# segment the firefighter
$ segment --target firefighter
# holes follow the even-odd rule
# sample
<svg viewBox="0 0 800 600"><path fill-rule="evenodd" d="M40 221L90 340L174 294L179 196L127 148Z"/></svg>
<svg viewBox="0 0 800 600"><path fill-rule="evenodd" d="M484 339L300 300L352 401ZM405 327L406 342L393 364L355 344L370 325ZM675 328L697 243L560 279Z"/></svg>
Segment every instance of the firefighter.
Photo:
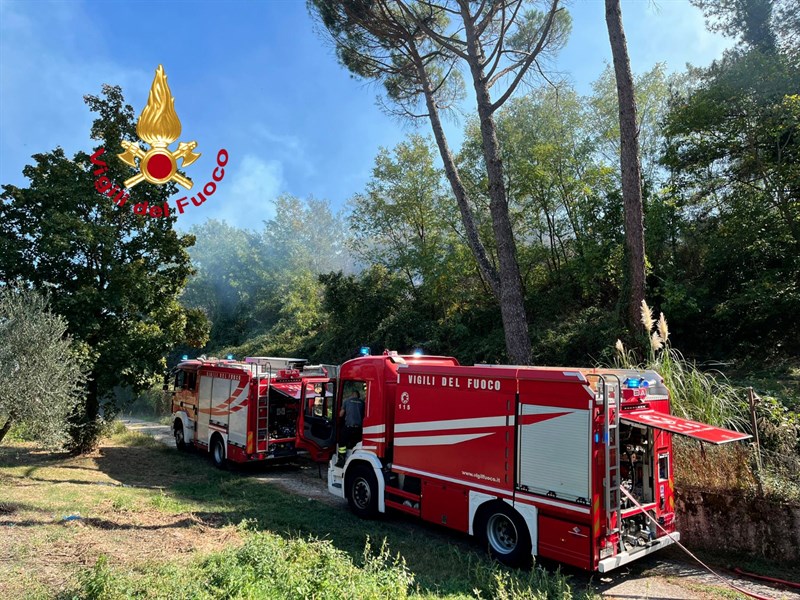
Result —
<svg viewBox="0 0 800 600"><path fill-rule="evenodd" d="M352 394L344 400L342 407L339 413L339 418L344 417L345 423L344 429L340 444L338 448L338 456L337 467L343 467L346 459L347 451L353 448L362 438L362 427L364 411L364 402L357 390L353 390Z"/></svg>

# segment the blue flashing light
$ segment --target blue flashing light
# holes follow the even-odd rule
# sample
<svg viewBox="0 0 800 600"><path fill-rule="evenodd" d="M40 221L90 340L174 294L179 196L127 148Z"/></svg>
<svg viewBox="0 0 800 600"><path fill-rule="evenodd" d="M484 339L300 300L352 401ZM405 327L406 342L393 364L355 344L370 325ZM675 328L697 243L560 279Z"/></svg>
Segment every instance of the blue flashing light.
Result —
<svg viewBox="0 0 800 600"><path fill-rule="evenodd" d="M187 354L183 354L185 355L182 355L181 360L188 360L189 358Z"/></svg>
<svg viewBox="0 0 800 600"><path fill-rule="evenodd" d="M649 388L649 382L641 378L636 378L632 377L624 380L623 385L630 389L645 388Z"/></svg>
<svg viewBox="0 0 800 600"><path fill-rule="evenodd" d="M594 436L594 441L595 443L599 443L599 433L595 433Z"/></svg>
<svg viewBox="0 0 800 600"><path fill-rule="evenodd" d="M414 356L422 356L423 354L423 353L422 349L415 349L413 353Z"/></svg>
<svg viewBox="0 0 800 600"><path fill-rule="evenodd" d="M232 354L228 354L226 357L227 360L232 360L234 359L234 355Z"/></svg>
<svg viewBox="0 0 800 600"><path fill-rule="evenodd" d="M370 348L366 346L362 346L360 349L360 355L365 356L371 355L370 354Z"/></svg>

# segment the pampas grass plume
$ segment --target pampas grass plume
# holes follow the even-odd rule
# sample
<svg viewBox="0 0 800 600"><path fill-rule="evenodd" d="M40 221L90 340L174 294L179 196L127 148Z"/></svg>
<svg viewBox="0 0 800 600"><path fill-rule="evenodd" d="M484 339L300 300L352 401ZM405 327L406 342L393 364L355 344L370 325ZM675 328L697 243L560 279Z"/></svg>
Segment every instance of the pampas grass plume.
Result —
<svg viewBox="0 0 800 600"><path fill-rule="evenodd" d="M660 350L663 346L663 341L658 332L654 331L652 334L650 339L651 347L654 351Z"/></svg>
<svg viewBox="0 0 800 600"><path fill-rule="evenodd" d="M642 300L641 305L641 321L643 325L648 333L652 330L655 322L653 318L652 309L648 305L645 300Z"/></svg>
<svg viewBox="0 0 800 600"><path fill-rule="evenodd" d="M662 311L657 324L658 332L662 340L665 345L668 340L669 332L666 320Z"/></svg>

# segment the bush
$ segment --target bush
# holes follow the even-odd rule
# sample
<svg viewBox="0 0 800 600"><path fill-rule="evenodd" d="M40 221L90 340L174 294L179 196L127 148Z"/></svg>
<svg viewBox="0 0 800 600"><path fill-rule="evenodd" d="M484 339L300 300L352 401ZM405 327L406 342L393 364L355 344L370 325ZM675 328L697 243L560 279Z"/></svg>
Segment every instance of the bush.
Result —
<svg viewBox="0 0 800 600"><path fill-rule="evenodd" d="M143 573L127 573L109 567L106 557L99 558L95 566L79 574L77 589L65 593L62 597L86 600L112 600L131 597L149 598L186 597L201 599L281 598L352 599L406 598L413 583L413 577L401 559L392 557L384 544L376 554L367 543L361 565L356 565L347 553L334 547L332 542L312 539L286 539L268 532L249 534L244 545L237 549L229 549L196 560L187 568L169 564L147 568Z"/></svg>
<svg viewBox="0 0 800 600"><path fill-rule="evenodd" d="M765 495L784 500L797 501L800 495L800 417L769 395L758 399L756 417L760 440L761 470L754 469L757 463L754 445L731 444L697 450L697 442L681 439L675 440L675 460L678 484L683 486L754 492L759 486ZM636 356L617 341L616 367L652 369L662 376L670 392L672 412L684 417L753 434L749 413L748 390L732 385L722 373L701 371L696 364L684 358L680 352L669 345L669 331L663 312L656 324L647 303L642 301L642 322L649 336L649 356L644 363L637 363Z"/></svg>
<svg viewBox="0 0 800 600"><path fill-rule="evenodd" d="M0 442L13 425L18 425L18 434L52 448L62 447L68 439L67 419L81 403L85 378L82 364L70 337L66 335L67 323L63 317L50 312L47 299L33 291L14 286L0 288Z"/></svg>

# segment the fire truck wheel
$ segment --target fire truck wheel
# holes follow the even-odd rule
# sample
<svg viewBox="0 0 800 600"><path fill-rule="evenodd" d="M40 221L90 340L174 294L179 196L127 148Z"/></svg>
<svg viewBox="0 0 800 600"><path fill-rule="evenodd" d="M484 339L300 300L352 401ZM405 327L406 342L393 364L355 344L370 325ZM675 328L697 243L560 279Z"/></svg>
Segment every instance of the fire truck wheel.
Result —
<svg viewBox="0 0 800 600"><path fill-rule="evenodd" d="M376 516L378 512L378 490L377 481L374 471L370 466L361 464L351 466L347 475L347 492L348 502L351 509L357 516L368 519Z"/></svg>
<svg viewBox="0 0 800 600"><path fill-rule="evenodd" d="M214 465L218 468L223 469L227 469L227 461L225 457L225 448L221 436L217 435L212 439L211 446L211 455Z"/></svg>
<svg viewBox="0 0 800 600"><path fill-rule="evenodd" d="M531 541L527 525L517 512L503 502L496 502L487 507L481 514L480 522L477 530L482 539L484 546L488 546L490 554L496 559L507 566L516 567L526 566L531 561Z"/></svg>
<svg viewBox="0 0 800 600"><path fill-rule="evenodd" d="M175 424L174 422L173 430L176 446L178 450L186 450L187 446L184 435L184 429L181 421L176 419Z"/></svg>

